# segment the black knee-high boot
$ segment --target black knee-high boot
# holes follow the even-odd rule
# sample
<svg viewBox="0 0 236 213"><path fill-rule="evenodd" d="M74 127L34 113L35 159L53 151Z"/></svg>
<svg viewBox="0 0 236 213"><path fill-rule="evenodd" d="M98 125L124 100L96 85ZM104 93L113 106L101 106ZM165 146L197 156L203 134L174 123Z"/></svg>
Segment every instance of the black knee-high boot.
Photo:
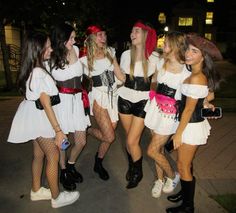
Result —
<svg viewBox="0 0 236 213"><path fill-rule="evenodd" d="M194 202L195 184L195 179L194 176L192 181L187 181L181 180L181 184L182 190L183 201L181 205L179 206L166 209L166 212L169 213L194 213Z"/></svg>
<svg viewBox="0 0 236 213"><path fill-rule="evenodd" d="M126 180L129 181L130 179L130 178L132 171L133 167L133 163L132 158L128 151L126 150L128 161L128 170L126 174Z"/></svg>
<svg viewBox="0 0 236 213"><path fill-rule="evenodd" d="M132 160L132 168L131 172L130 179L126 187L128 189L136 187L141 180L143 176L142 165L142 156L140 159L134 162Z"/></svg>
<svg viewBox="0 0 236 213"><path fill-rule="evenodd" d="M102 164L103 158L99 158L98 155L98 154L97 152L95 158L94 171L99 174L99 177L103 180L107 180L109 179L109 175L107 171L105 169Z"/></svg>
<svg viewBox="0 0 236 213"><path fill-rule="evenodd" d="M182 190L181 190L175 194L167 196L167 199L170 201L175 203L181 201L183 198L182 194ZM193 164L190 169L191 171L192 176L193 174Z"/></svg>

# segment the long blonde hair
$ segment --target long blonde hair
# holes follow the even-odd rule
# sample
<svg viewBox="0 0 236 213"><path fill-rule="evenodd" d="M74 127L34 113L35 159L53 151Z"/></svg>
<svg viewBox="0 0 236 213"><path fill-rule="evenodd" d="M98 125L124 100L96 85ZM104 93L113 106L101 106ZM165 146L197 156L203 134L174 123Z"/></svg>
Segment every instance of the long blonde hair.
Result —
<svg viewBox="0 0 236 213"><path fill-rule="evenodd" d="M98 50L98 47L95 41L96 37L96 34L91 34L86 38L85 43L85 45L87 49L87 58L88 68L89 72L92 72L94 64L95 58L95 56ZM113 59L109 51L109 47L105 44L102 50L105 57L109 60L111 64L113 63Z"/></svg>
<svg viewBox="0 0 236 213"><path fill-rule="evenodd" d="M147 60L145 56L145 52L146 44L145 46L147 35L147 30L141 29L142 31L142 64L144 77L145 81L148 81L148 58ZM136 57L136 47L133 45L132 44L130 50L131 48L130 54L131 54L130 71L130 78L133 79L134 74L134 70L136 59L135 61Z"/></svg>

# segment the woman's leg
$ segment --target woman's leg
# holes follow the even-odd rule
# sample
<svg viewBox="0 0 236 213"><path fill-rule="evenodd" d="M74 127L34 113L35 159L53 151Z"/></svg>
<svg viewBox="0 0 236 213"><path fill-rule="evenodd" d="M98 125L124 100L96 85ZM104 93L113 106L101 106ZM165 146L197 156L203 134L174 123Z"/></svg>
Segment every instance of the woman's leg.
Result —
<svg viewBox="0 0 236 213"><path fill-rule="evenodd" d="M164 146L169 136L165 136L157 134L154 133L152 137L151 143L149 145L147 151L148 156L155 160L156 166L157 177L161 180L164 180L163 171L164 171L169 178L174 178L175 176L175 174L169 162L165 156L164 153Z"/></svg>
<svg viewBox="0 0 236 213"><path fill-rule="evenodd" d="M68 151L64 150L60 150L59 153L60 151L60 157L59 161L60 167L60 182L64 188L65 189L69 191L75 190L76 188L75 180L73 178L71 174L67 171L66 164L66 152Z"/></svg>
<svg viewBox="0 0 236 213"><path fill-rule="evenodd" d="M121 118L122 122L125 127L127 135L126 143L127 151L130 155L129 169L126 175L127 177L128 183L126 187L128 188L132 188L136 187L141 180L143 176L142 167L142 153L140 145L140 140L144 127L144 119L139 117L126 115L122 115ZM131 117L131 121L130 123L130 119Z"/></svg>
<svg viewBox="0 0 236 213"><path fill-rule="evenodd" d="M40 189L41 185L41 179L43 167L44 159L44 153L42 149L40 147L37 141L35 140L34 139L33 146L33 153L32 170L32 190L33 192L37 192Z"/></svg>
<svg viewBox="0 0 236 213"><path fill-rule="evenodd" d="M193 160L198 147L199 146L186 144L183 143L178 149L178 157L177 162L178 170L180 174L181 179L186 181L190 181L193 179L192 170L191 172L192 162Z"/></svg>
<svg viewBox="0 0 236 213"><path fill-rule="evenodd" d="M178 157L177 164L181 179L182 197L183 201L181 205L176 207L170 208L169 207L166 211L170 213L173 212L184 212L193 213L194 211L194 203L195 183L195 178L193 177L191 169L193 160L198 147L198 146L194 145L182 144L178 149Z"/></svg>
<svg viewBox="0 0 236 213"><path fill-rule="evenodd" d="M83 182L83 178L81 174L77 171L75 167L75 163L79 155L83 149L86 143L86 132L84 131L75 131L74 136L74 144L71 150L70 156L66 165L66 169L68 174L66 175L70 176L73 181L79 183Z"/></svg>
<svg viewBox="0 0 236 213"><path fill-rule="evenodd" d="M46 167L46 174L49 186L52 194L52 198L54 199L58 197L59 193L58 180L58 168L59 156L59 152L57 147L55 144L53 139L48 139L40 137L40 138L37 139L37 142L41 149L44 153L46 157L47 162Z"/></svg>
<svg viewBox="0 0 236 213"><path fill-rule="evenodd" d="M109 115L107 110L98 105L96 101L94 101L93 108L93 114L98 126L98 128L90 128L88 129L88 133L94 136L100 140L101 141L102 141L98 149L98 151L95 157L95 160L94 171L99 174L99 177L104 180L108 180L109 178L108 172L105 170L102 164L103 159L109 148L112 143L114 142L115 138L115 129L117 124L116 123L112 123Z"/></svg>
<svg viewBox="0 0 236 213"><path fill-rule="evenodd" d="M119 113L120 120L123 127L125 131L126 139L128 136L129 131L132 121L133 115L129 114L127 114ZM130 151L128 149L127 142L126 144L126 150L128 162L128 169L126 173L126 180L129 181L130 179L133 162L131 154L130 156Z"/></svg>

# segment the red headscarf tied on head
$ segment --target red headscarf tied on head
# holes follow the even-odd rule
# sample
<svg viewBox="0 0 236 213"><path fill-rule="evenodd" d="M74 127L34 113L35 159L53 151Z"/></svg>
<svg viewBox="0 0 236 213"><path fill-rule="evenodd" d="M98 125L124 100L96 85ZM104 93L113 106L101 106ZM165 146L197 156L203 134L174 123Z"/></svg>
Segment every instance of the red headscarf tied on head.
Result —
<svg viewBox="0 0 236 213"><path fill-rule="evenodd" d="M157 41L157 37L155 29L151 28L151 27L146 25L139 21L134 24L134 27L138 27L142 28L142 29L147 31L147 36L145 46L146 46L145 53L145 57L148 58L152 53L156 47Z"/></svg>
<svg viewBox="0 0 236 213"><path fill-rule="evenodd" d="M87 36L89 36L91 34L95 34L101 31L103 31L102 28L96 25L92 25L88 27L86 31Z"/></svg>

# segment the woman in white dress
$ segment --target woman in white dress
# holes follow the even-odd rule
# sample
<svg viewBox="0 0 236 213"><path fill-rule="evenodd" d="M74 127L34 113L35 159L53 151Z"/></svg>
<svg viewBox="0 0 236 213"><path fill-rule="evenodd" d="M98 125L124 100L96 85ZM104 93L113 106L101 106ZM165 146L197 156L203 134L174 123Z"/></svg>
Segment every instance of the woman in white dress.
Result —
<svg viewBox="0 0 236 213"><path fill-rule="evenodd" d="M187 78L184 81L180 88L181 98L179 105L179 123L175 134L173 137L174 149L177 149L178 155L177 165L181 180L182 196L182 205L175 207L169 208L165 211L169 213L176 212L194 213L194 203L195 179L191 171L191 165L199 145L203 145L207 143L207 139L210 134L210 130L211 128L207 120L201 116L201 109L203 106L204 99L208 96L209 91L213 92L219 85L219 75L215 70L213 64L213 60L221 60L222 56L217 47L210 41L193 33L187 35L188 48L185 54L185 62L191 70L191 75Z"/></svg>
<svg viewBox="0 0 236 213"><path fill-rule="evenodd" d="M71 25L63 23L54 27L51 34L52 45L53 49L52 58L52 74L57 83L58 88L61 101L61 103L58 108L60 112L59 117L59 121L61 124L61 128L65 134L73 133L74 139L74 143L71 149L70 155L68 156L68 160L66 163L66 151L61 151L60 156L60 166L61 168L60 181L66 190L74 190L76 187L76 183L81 183L83 179L82 175L76 170L75 165L78 157L86 143L86 129L90 124L89 116L85 110L84 105L84 100L87 94L85 92L82 88L81 82L82 78L82 66L79 60L79 50L77 46L75 46L75 29Z"/></svg>
<svg viewBox="0 0 236 213"><path fill-rule="evenodd" d="M164 146L171 134L175 133L178 123L175 116L176 112L176 91L180 85L190 74L184 62L185 51L187 47L184 34L179 32L171 32L166 35L163 50L163 57L157 65L157 86L156 91L151 90L149 94L150 99L148 101L145 107L146 114L144 122L147 127L152 131L152 138L147 150L148 155L155 161L157 178L152 189L152 196L156 198L160 197L162 191L166 193L172 192L179 182L179 174L173 170L164 152Z"/></svg>
<svg viewBox="0 0 236 213"><path fill-rule="evenodd" d="M102 162L110 146L115 139L115 129L117 125L118 118L117 101L117 87L116 78L124 82L124 75L121 71L116 59L115 53L115 49L107 46L107 39L106 32L100 26L92 25L87 28L87 37L85 41L86 55L80 58L84 68L84 73L91 78L93 83L91 92L89 93L90 97L91 107L91 115L95 118L98 128L90 127L88 128L87 132L101 141L101 143L99 146L98 151L95 156L94 170L99 176L103 180L109 180L109 175L106 169L103 167Z"/></svg>
<svg viewBox="0 0 236 213"><path fill-rule="evenodd" d="M57 208L71 204L79 198L79 192L59 192L58 179L58 173L59 151L61 148L62 141L67 138L61 128L58 119L60 100L57 87L51 74L46 68L46 61L50 58L52 50L50 41L47 35L40 33L30 33L26 38L22 47L22 60L19 81L19 86L25 98L19 106L13 120L8 139L8 142L15 143L23 143L32 140L33 144L32 178L32 187L30 195L32 201L43 200L51 200L51 204L53 208ZM44 159L46 156L46 174L50 190L40 186Z"/></svg>
<svg viewBox="0 0 236 213"><path fill-rule="evenodd" d="M154 51L156 47L157 39L155 30L146 24L139 22L135 23L132 29L130 36L132 42L131 49L122 53L120 64L121 69L125 72L126 78L124 85L119 90L118 107L120 119L125 131L126 137L126 152L127 150L129 168L126 174L126 179L128 182L127 189L136 187L143 177L142 166L142 153L140 145L140 140L144 127L144 120L145 114L144 108L148 99L148 94L150 90L152 77L155 72L157 63L159 59L158 53Z"/></svg>

